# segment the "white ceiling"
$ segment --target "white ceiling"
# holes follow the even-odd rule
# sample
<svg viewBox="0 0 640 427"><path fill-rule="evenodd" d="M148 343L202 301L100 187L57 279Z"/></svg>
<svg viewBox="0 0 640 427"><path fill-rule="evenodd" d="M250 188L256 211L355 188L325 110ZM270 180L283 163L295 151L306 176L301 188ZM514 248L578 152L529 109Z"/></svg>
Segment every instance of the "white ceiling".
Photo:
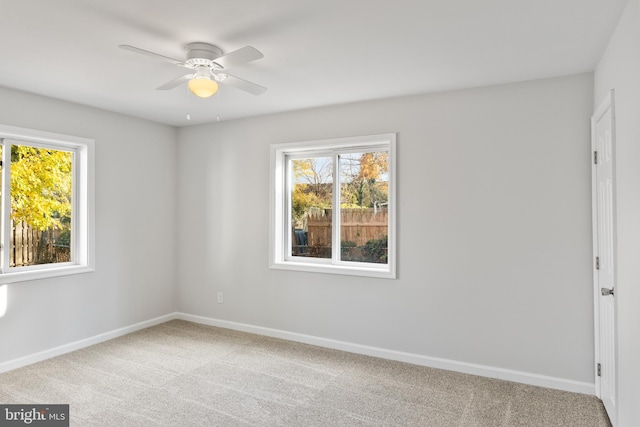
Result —
<svg viewBox="0 0 640 427"><path fill-rule="evenodd" d="M310 107L511 82L593 71L628 0L179 0L0 0L0 85L178 126L230 119ZM268 87L266 94L255 96L224 86L213 98L202 100L189 94L185 85L171 91L158 91L154 88L183 73L183 68L119 49L119 44L129 44L178 59L184 59L183 45L197 41L213 43L227 53L250 44L262 52L265 58L231 70L232 74Z"/></svg>

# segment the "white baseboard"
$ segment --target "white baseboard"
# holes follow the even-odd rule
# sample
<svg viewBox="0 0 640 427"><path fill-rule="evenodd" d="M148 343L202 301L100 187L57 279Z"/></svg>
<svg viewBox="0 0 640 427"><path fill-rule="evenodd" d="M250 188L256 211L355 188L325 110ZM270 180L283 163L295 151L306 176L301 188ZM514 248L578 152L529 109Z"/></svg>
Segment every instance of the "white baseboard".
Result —
<svg viewBox="0 0 640 427"><path fill-rule="evenodd" d="M595 384L488 366L386 349L291 332L252 325L177 312L166 315L60 346L16 359L0 363L0 373L12 370L77 350L175 319L251 333L303 343L359 354L404 362L422 366L510 381L537 386L591 395L595 395Z"/></svg>
<svg viewBox="0 0 640 427"><path fill-rule="evenodd" d="M197 323L294 341L348 352L398 361L429 367L463 373L521 383L531 385L591 395L595 395L595 384L519 371L500 368L410 353L363 345L308 335L246 324L181 313L176 313L176 318Z"/></svg>
<svg viewBox="0 0 640 427"><path fill-rule="evenodd" d="M176 313L170 313L170 314L158 317L132 325L114 330L91 337L29 355L15 359L0 363L0 373L8 371L22 367L48 359L93 345L137 331L145 328L153 326L178 318Z"/></svg>

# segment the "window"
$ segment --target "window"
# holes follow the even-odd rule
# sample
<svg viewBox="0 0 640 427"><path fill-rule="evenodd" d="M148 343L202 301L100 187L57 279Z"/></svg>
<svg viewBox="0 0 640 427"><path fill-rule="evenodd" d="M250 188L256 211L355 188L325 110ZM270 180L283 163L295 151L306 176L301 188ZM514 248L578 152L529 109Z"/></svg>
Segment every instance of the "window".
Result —
<svg viewBox="0 0 640 427"><path fill-rule="evenodd" d="M395 278L395 134L379 135L297 143L275 144L271 145L271 195L270 268L390 278Z"/></svg>
<svg viewBox="0 0 640 427"><path fill-rule="evenodd" d="M93 266L93 140L0 125L0 151L2 161L0 165L0 238L1 242L0 271L0 284L91 271Z"/></svg>

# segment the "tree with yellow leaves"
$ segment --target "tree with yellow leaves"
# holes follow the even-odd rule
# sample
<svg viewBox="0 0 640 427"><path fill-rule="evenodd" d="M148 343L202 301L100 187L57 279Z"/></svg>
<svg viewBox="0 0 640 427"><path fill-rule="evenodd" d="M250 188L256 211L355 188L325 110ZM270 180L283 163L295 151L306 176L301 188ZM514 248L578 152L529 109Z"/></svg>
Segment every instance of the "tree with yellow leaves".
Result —
<svg viewBox="0 0 640 427"><path fill-rule="evenodd" d="M302 228L307 214L311 208L327 209L331 207L332 201L331 191L332 169L330 158L307 158L292 160L294 182L292 192L292 217L295 228Z"/></svg>
<svg viewBox="0 0 640 427"><path fill-rule="evenodd" d="M71 213L72 165L72 152L16 145L11 146L11 172L10 176L11 206L11 218L15 221L24 221L33 228L43 231L47 229L69 229Z"/></svg>
<svg viewBox="0 0 640 427"><path fill-rule="evenodd" d="M341 179L342 186L341 199L341 205L344 207L353 207L366 208L373 207L374 202L386 202L388 198L388 187L386 182L382 179L388 172L388 152L366 152L364 153L347 154L340 157Z"/></svg>

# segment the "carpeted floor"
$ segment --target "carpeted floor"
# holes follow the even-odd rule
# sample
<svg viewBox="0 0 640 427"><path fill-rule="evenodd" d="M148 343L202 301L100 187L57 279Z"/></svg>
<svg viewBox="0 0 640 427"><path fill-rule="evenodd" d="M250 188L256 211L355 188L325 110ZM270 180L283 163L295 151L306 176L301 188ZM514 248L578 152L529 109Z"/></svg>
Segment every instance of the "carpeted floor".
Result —
<svg viewBox="0 0 640 427"><path fill-rule="evenodd" d="M602 427L610 426L601 404L595 397L445 371L358 355L265 337L175 320L84 349L0 375L0 403L70 403L71 425L132 426L172 425L177 426L432 426L438 427L455 426L559 426Z"/></svg>

